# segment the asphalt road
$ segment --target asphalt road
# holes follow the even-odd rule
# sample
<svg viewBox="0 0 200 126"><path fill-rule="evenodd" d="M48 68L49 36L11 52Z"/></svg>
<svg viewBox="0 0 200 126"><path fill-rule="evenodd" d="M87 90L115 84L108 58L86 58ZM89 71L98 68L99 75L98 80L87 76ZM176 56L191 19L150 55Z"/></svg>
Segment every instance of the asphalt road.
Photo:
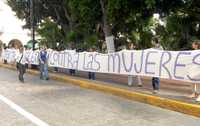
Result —
<svg viewBox="0 0 200 126"><path fill-rule="evenodd" d="M41 81L38 76L26 75L24 84L20 83L17 79L17 72L1 68L0 69L0 126L200 126L200 118L195 117L172 111L163 109L149 105L132 101L127 100L119 97L91 90L83 89L72 85L51 80L47 81Z"/></svg>

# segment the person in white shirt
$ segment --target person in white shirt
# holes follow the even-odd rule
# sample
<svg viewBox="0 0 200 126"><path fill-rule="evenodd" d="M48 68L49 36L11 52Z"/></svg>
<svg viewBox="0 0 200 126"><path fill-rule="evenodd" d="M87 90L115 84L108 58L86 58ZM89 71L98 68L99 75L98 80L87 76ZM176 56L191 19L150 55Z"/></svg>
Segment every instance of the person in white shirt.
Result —
<svg viewBox="0 0 200 126"><path fill-rule="evenodd" d="M128 84L129 86L136 85L139 87L142 87L142 82L140 76L134 75L128 75ZM136 48L136 47L133 43L129 43L128 45L128 49L131 50L135 50Z"/></svg>
<svg viewBox="0 0 200 126"><path fill-rule="evenodd" d="M2 47L0 47L0 61L2 64L4 52L4 48Z"/></svg>
<svg viewBox="0 0 200 126"><path fill-rule="evenodd" d="M200 102L200 84L194 83L192 85L192 94L188 97L192 98L196 98L196 101L199 102ZM192 44L192 48L195 50L199 50L200 48L200 41L198 40L194 41Z"/></svg>
<svg viewBox="0 0 200 126"><path fill-rule="evenodd" d="M158 77L153 77L152 79L153 93L156 94L157 94L160 88L160 78ZM159 38L154 38L151 43L152 43L152 47L153 45L152 49L159 50L163 50L163 48L160 43L158 39Z"/></svg>
<svg viewBox="0 0 200 126"><path fill-rule="evenodd" d="M16 55L15 60L16 58L16 66L19 73L19 77L18 75L20 82L24 83L24 77L23 77L26 71L26 66L25 68L26 60L24 52L24 48L22 46L21 48L20 46L19 51Z"/></svg>

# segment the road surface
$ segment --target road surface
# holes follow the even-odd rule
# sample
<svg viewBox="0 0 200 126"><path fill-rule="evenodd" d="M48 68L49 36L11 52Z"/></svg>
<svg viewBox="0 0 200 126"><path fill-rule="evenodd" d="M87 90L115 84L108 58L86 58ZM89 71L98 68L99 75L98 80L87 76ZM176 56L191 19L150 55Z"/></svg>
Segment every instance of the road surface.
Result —
<svg viewBox="0 0 200 126"><path fill-rule="evenodd" d="M40 80L38 76L26 75L24 84L20 83L17 79L17 73L18 72L1 68L0 69L0 126L200 126L200 118L195 117L172 111L163 109L149 105L137 102L132 101L108 94L103 93L78 87L72 85L51 80L47 81Z"/></svg>

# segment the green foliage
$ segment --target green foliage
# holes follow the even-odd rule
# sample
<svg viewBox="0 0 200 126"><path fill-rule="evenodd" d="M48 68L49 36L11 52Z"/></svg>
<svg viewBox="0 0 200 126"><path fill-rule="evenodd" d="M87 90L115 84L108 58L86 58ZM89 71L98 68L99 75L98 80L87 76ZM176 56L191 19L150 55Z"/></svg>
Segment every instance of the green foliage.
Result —
<svg viewBox="0 0 200 126"><path fill-rule="evenodd" d="M170 14L166 17L166 27L159 30L158 31L158 32L162 38L162 42L166 49L173 50L183 50L190 49L191 47L191 43L194 38L197 39L200 37L199 27L197 27L200 22L200 20L197 18L195 13L190 13L191 10L190 10L186 8L190 8L191 4L187 3L184 7L184 11L183 8L180 8L181 10L177 10L177 11Z"/></svg>
<svg viewBox="0 0 200 126"><path fill-rule="evenodd" d="M147 7L148 8L154 8L156 3L156 1L154 0L145 0L145 4Z"/></svg>
<svg viewBox="0 0 200 126"><path fill-rule="evenodd" d="M91 35L85 38L85 42L91 47L93 46L97 46L98 39L97 35Z"/></svg>
<svg viewBox="0 0 200 126"><path fill-rule="evenodd" d="M64 37L62 34L61 30L57 24L53 21L50 19L48 18L44 20L45 21L41 23L40 26L37 31L40 35L42 38L42 44L44 44L51 48L55 48L57 47L57 43L61 43L63 41Z"/></svg>
<svg viewBox="0 0 200 126"><path fill-rule="evenodd" d="M114 35L115 39L116 48L126 44L128 40L136 43L139 48L143 49L151 47L151 41L153 37L158 36L165 49L174 50L180 50L189 49L192 40L200 37L200 30L199 26L200 22L200 4L199 0L37 0L35 3L35 15L34 19L37 25L35 26L40 26L37 31L42 38L40 43L44 43L51 47L56 47L57 41L61 45L65 47L67 42L73 42L79 48L83 48L85 49L91 46L95 46L100 47L101 45L98 41L105 41L105 33L102 31L105 27L103 17L106 16L107 18L108 25L111 29L111 34ZM7 0L9 5L16 14L19 19L27 21L26 22L25 28L30 28L30 3L26 0ZM159 14L161 19L165 25L161 25L159 20L152 17L155 13ZM104 3L104 8L102 8L100 1ZM48 20L50 16L52 20Z"/></svg>
<svg viewBox="0 0 200 126"><path fill-rule="evenodd" d="M76 24L74 28L74 31L83 36L88 36L88 34L93 34L97 31L95 31L96 26L101 19L101 15L100 8L99 0L78 0L80 1L74 0L70 0L69 3L71 10L75 13L72 13L72 16L75 20Z"/></svg>
<svg viewBox="0 0 200 126"><path fill-rule="evenodd" d="M68 33L67 37L67 41L72 42L76 41L77 35L77 33L73 31L72 31Z"/></svg>

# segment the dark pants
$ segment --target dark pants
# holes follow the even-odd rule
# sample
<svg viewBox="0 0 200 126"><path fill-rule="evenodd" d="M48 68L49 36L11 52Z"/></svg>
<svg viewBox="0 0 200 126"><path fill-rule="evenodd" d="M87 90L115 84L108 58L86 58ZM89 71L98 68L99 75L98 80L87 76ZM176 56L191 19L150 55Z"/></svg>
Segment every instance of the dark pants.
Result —
<svg viewBox="0 0 200 126"><path fill-rule="evenodd" d="M75 70L73 69L69 69L70 76L71 75L75 75Z"/></svg>
<svg viewBox="0 0 200 126"><path fill-rule="evenodd" d="M18 68L19 74L18 76L20 81L23 82L24 82L24 77L23 77L26 71L26 69L25 65L21 64L18 64Z"/></svg>
<svg viewBox="0 0 200 126"><path fill-rule="evenodd" d="M54 67L54 71L57 72L58 72L58 67Z"/></svg>
<svg viewBox="0 0 200 126"><path fill-rule="evenodd" d="M154 90L159 90L160 84L160 79L157 77L153 77L152 80L152 85Z"/></svg>
<svg viewBox="0 0 200 126"><path fill-rule="evenodd" d="M28 68L28 64L26 62L25 67L27 70Z"/></svg>
<svg viewBox="0 0 200 126"><path fill-rule="evenodd" d="M7 64L7 60L4 60L4 64Z"/></svg>
<svg viewBox="0 0 200 126"><path fill-rule="evenodd" d="M89 79L95 80L95 73L93 72L89 72L88 75Z"/></svg>
<svg viewBox="0 0 200 126"><path fill-rule="evenodd" d="M31 69L38 69L38 65L32 64L31 65Z"/></svg>

